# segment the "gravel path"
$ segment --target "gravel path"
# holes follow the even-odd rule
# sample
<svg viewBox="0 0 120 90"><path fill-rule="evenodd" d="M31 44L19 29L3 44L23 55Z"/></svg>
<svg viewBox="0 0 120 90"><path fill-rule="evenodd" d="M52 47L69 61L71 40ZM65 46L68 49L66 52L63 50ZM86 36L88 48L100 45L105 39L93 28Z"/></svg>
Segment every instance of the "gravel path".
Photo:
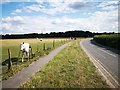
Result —
<svg viewBox="0 0 120 90"><path fill-rule="evenodd" d="M8 79L9 80L2 81L2 87L3 89L8 88L19 88L20 86L21 85L27 81L32 77L32 75L39 71L44 65L54 58L54 56L58 54L62 49L70 43L71 42L67 43L53 50L51 53L44 57L40 58L38 58L40 59L36 61L31 64L27 67L23 69L19 72L13 76Z"/></svg>

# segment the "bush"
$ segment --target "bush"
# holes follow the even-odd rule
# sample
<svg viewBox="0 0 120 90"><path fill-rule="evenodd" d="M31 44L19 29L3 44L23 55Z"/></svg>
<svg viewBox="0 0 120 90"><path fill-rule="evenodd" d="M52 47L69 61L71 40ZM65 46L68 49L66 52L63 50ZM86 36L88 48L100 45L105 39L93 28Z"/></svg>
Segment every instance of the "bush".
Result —
<svg viewBox="0 0 120 90"><path fill-rule="evenodd" d="M106 46L114 48L120 50L120 46L119 48L120 44L119 41L120 43L120 34L112 34L108 35L104 34L102 35L96 35L95 34L94 39L96 42Z"/></svg>

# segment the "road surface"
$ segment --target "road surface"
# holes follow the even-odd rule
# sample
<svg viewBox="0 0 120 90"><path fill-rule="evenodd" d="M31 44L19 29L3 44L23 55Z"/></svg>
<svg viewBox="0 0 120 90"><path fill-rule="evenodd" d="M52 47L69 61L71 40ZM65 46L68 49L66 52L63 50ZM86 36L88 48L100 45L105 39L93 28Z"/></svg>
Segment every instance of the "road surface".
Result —
<svg viewBox="0 0 120 90"><path fill-rule="evenodd" d="M86 51L88 55L89 53L89 57L90 56L95 60L100 63L100 66L101 64L108 73L109 71L110 76L111 74L113 78L118 81L119 76L118 78L119 75L120 77L120 72L118 72L119 65L118 67L118 65L120 62L118 58L119 56L120 58L120 56L119 52L113 49L100 45L93 41L93 39L85 39L87 40L83 40L81 43L82 47L85 49L85 53Z"/></svg>

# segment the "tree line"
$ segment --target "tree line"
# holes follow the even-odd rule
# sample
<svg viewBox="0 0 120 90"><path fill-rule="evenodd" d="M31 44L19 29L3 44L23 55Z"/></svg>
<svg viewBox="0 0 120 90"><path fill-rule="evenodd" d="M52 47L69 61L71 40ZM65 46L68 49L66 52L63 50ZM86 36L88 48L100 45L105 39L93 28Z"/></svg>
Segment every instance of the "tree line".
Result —
<svg viewBox="0 0 120 90"><path fill-rule="evenodd" d="M47 33L43 34L43 33L40 34L36 33L22 34L12 34L0 35L1 38L4 39L22 39L25 38L23 39L28 38L62 38L77 37L86 37L84 38L89 37L94 37L92 36L97 35L106 34L104 33L93 33L89 31L74 30L74 31L59 32L55 32ZM105 33L108 34L112 34L110 33Z"/></svg>

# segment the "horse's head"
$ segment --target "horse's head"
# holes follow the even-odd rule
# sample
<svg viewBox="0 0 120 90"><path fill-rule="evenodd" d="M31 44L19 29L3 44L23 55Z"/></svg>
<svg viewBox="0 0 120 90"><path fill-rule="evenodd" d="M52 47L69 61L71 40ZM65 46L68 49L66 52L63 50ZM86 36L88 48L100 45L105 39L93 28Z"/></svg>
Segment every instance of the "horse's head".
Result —
<svg viewBox="0 0 120 90"><path fill-rule="evenodd" d="M24 42L20 44L20 50L23 51L24 51L25 47Z"/></svg>

